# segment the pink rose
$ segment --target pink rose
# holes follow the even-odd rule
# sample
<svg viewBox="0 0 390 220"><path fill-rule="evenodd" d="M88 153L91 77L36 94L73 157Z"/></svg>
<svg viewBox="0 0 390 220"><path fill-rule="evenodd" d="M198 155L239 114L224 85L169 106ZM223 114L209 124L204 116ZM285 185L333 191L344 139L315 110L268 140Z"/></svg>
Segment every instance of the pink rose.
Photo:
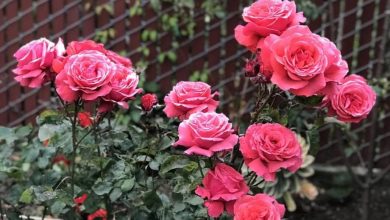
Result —
<svg viewBox="0 0 390 220"><path fill-rule="evenodd" d="M271 82L279 86L282 90L289 91L296 95L303 96L310 96L318 94L320 90L324 88L328 82L337 82L341 81L348 71L348 65L342 58L340 52L332 42L325 38L312 33L307 26L298 25L288 28L281 36L271 35L265 39L262 48L260 58L265 68L271 72Z"/></svg>
<svg viewBox="0 0 390 220"><path fill-rule="evenodd" d="M369 86L364 78L358 75L353 74L346 77L342 80L340 84L335 83L331 85L324 99L324 103L328 105L328 114L331 116L336 116L340 120L344 122L350 122L357 123L366 118L372 109L375 104L376 98L376 94L373 89Z"/></svg>
<svg viewBox="0 0 390 220"><path fill-rule="evenodd" d="M210 112L214 111L217 107L219 102L213 99L218 93L216 92L212 94L210 86L208 84L201 82L193 82L183 81L178 83L174 86L172 90L164 99L164 101L166 106L164 110L168 118L177 117L181 120L187 119L191 114L198 112Z"/></svg>
<svg viewBox="0 0 390 220"><path fill-rule="evenodd" d="M72 55L80 53L81 51L88 50L96 50L103 53L112 61L117 64L120 64L126 67L132 67L132 62L127 58L121 56L114 52L110 50L105 49L103 44L97 43L91 40L85 40L83 41L74 41L69 43L67 49L66 48L67 54L68 55Z"/></svg>
<svg viewBox="0 0 390 220"><path fill-rule="evenodd" d="M121 65L122 65L129 68L132 67L132 62L127 58L121 56L112 51L105 49L103 44L97 43L91 40L85 40L81 41L73 41L69 43L66 49L66 57L60 57L54 60L54 63L53 68L55 72L60 73L64 67L69 57L87 50L92 50L100 52L106 55L108 59L109 59L116 64Z"/></svg>
<svg viewBox="0 0 390 220"><path fill-rule="evenodd" d="M244 8L243 15L244 22L248 22L245 26L239 25L235 28L235 37L239 44L243 45L253 52L255 52L260 40L272 34L280 35L289 27L307 21L302 12L296 13L296 6L294 1L270 0L260 0L255 2L248 7Z"/></svg>
<svg viewBox="0 0 390 220"><path fill-rule="evenodd" d="M234 220L281 220L284 215L285 211L284 205L280 204L272 197L265 194L256 194L255 196L245 195L237 200L234 206Z"/></svg>
<svg viewBox="0 0 390 220"><path fill-rule="evenodd" d="M127 101L134 99L135 95L143 91L141 89L137 89L139 78L137 74L130 68L125 67L121 65L116 65L115 73L111 79L109 85L112 89L110 93L103 97L103 100L111 102L116 103L123 108L128 109L128 105Z"/></svg>
<svg viewBox="0 0 390 220"><path fill-rule="evenodd" d="M222 163L218 163L213 170L209 170L202 181L203 187L199 186L196 188L195 193L206 200L204 204L207 207L209 216L216 218L220 216L223 212L225 210L232 215L235 201L244 195L248 193L249 189L240 173L231 167L227 165Z"/></svg>
<svg viewBox="0 0 390 220"><path fill-rule="evenodd" d="M63 45L60 39L57 45L45 38L40 38L40 39L32 41L23 46L15 52L14 56L18 62L17 67L12 71L16 74L15 79L17 81L23 86L34 88L40 87L46 82L50 80L51 68L53 60L56 56L63 53Z"/></svg>
<svg viewBox="0 0 390 220"><path fill-rule="evenodd" d="M244 136L240 138L240 150L243 155L245 163L250 169L257 173L257 175L262 176L267 181L271 181L275 180L275 174L282 168L288 169L290 172L294 172L299 169L302 163L301 152L301 147L294 133L289 129L279 124L265 123L267 124L254 124L249 126Z"/></svg>
<svg viewBox="0 0 390 220"><path fill-rule="evenodd" d="M238 136L233 133L232 125L229 120L224 114L220 114L213 112L206 113L198 112L199 113L191 114L190 118L180 123L178 131L179 139L174 145L175 146L179 145L188 148L185 152L187 154L196 154L205 156L210 157L216 152L233 149L234 145L236 145L238 141Z"/></svg>
<svg viewBox="0 0 390 220"><path fill-rule="evenodd" d="M112 89L110 82L117 70L117 66L106 57L103 53L92 50L86 50L69 57L62 71L56 76L56 89L61 98L65 101L72 102L80 98L86 101L94 101L99 98L108 95Z"/></svg>

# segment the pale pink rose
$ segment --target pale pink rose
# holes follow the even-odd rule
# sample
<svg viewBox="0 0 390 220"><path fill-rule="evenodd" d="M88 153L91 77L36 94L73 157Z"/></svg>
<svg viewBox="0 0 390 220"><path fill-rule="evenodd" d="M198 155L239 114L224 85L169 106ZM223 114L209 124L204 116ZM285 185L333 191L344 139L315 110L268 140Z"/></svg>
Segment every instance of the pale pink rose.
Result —
<svg viewBox="0 0 390 220"><path fill-rule="evenodd" d="M235 29L235 37L238 42L253 52L255 52L260 40L272 34L280 35L289 27L305 22L306 20L302 12L296 13L296 6L294 1L270 0L260 0L253 3L248 7L244 8L243 15L244 22L248 23L244 26L239 24Z"/></svg>
<svg viewBox="0 0 390 220"><path fill-rule="evenodd" d="M80 98L86 101L94 101L101 97L108 95L112 89L110 82L117 70L117 66L102 53L94 50L86 50L77 54L70 56L61 72L57 75L55 83L56 83L56 89L61 98L65 101L72 102Z"/></svg>
<svg viewBox="0 0 390 220"><path fill-rule="evenodd" d="M302 163L302 158L301 147L294 133L289 129L277 123L267 123L265 124L254 124L249 126L244 136L240 138L240 150L243 156L246 165L258 175L262 177L267 181L271 181L275 180L275 174L282 168L288 169L290 172L294 172L298 170Z"/></svg>
<svg viewBox="0 0 390 220"><path fill-rule="evenodd" d="M222 163L218 163L213 170L209 170L202 181L203 187L199 186L196 188L195 193L206 200L204 204L207 207L209 216L216 218L220 216L225 209L229 214L233 215L233 209L235 201L244 195L248 193L249 188L246 184L244 179L241 174L231 167L227 165Z"/></svg>
<svg viewBox="0 0 390 220"><path fill-rule="evenodd" d="M18 62L17 67L12 71L16 74L15 79L17 81L23 86L34 88L40 87L46 82L50 80L51 68L53 60L56 56L64 52L63 47L62 41L60 39L57 45L45 38L40 38L40 39L32 41L23 46L15 52L14 56Z"/></svg>
<svg viewBox="0 0 390 220"><path fill-rule="evenodd" d="M175 146L179 145L188 148L185 152L187 154L193 154L202 155L210 157L216 152L230 150L237 144L238 140L238 136L233 133L232 125L229 120L224 114L220 114L213 112L204 113L202 112L198 112L191 115L190 118L180 123L178 131L179 139L174 145Z"/></svg>
<svg viewBox="0 0 390 220"><path fill-rule="evenodd" d="M342 58L340 52L332 42L311 32L307 26L298 25L288 28L281 36L271 35L265 39L262 48L260 57L265 69L271 73L271 82L275 84L283 90L292 92L293 94L301 96L310 96L318 94L329 82L340 82L348 71L348 65Z"/></svg>
<svg viewBox="0 0 390 220"><path fill-rule="evenodd" d="M234 220L280 220L283 218L285 211L285 207L281 204L276 201L275 198L265 194L257 194L253 196L247 195L243 196L237 200L234 206Z"/></svg>
<svg viewBox="0 0 390 220"><path fill-rule="evenodd" d="M364 78L358 75L353 74L346 77L342 80L340 84L334 83L327 88L327 93L323 101L328 107L328 114L331 116L336 116L340 120L344 122L350 122L357 123L366 118L372 109L375 104L376 100L376 94L373 89L369 86Z"/></svg>
<svg viewBox="0 0 390 220"><path fill-rule="evenodd" d="M170 118L177 117L181 120L187 119L191 114L198 112L210 112L215 111L217 107L219 102L213 99L219 93L211 93L211 87L207 84L203 82L197 82L181 81L174 86L172 90L164 99L166 107L164 109L165 114Z"/></svg>
<svg viewBox="0 0 390 220"><path fill-rule="evenodd" d="M120 65L116 65L116 69L114 74L110 81L109 85L112 89L110 93L103 97L102 96L103 100L110 102L116 103L123 108L128 109L129 107L127 102L135 98L135 95L142 92L142 90L137 88L139 80L139 78L135 71L130 68Z"/></svg>

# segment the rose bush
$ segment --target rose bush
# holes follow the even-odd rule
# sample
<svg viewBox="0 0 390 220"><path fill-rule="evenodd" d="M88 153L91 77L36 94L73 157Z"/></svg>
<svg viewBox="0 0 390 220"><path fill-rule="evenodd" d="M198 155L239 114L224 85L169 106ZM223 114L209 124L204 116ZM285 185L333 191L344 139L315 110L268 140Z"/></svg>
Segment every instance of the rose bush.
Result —
<svg viewBox="0 0 390 220"><path fill-rule="evenodd" d="M243 18L247 24L236 28L236 40L254 53L245 67L246 76L253 79L255 101L247 121L244 115L245 110L226 114L216 112L219 103L216 99L218 92L212 93L211 86L203 82L179 81L164 98L165 105L162 109L157 96L135 71L130 60L104 48L103 44L88 40L70 42L65 49L60 40L57 45L45 39L34 41L24 46L15 53L18 64L14 71L21 86L37 87L49 80L58 96L60 108L43 111L37 119L37 127L0 128L0 183L6 190L0 200L7 202L7 216L20 216L25 210L42 210L43 217L48 214L65 219L176 219L204 219L210 216L214 218L255 219L278 220L283 218L286 209L279 202L285 202L287 210L294 211L297 206L293 198L298 195L313 201L320 191L307 178L315 172L311 166L318 143L319 129L326 121L326 114L345 122L358 122L367 117L375 103L376 96L363 77L355 75L346 76L348 67L340 52L332 42L311 32L307 26L300 25L305 19L301 13L296 11L295 3L290 1L266 0L256 2L244 9ZM118 105L126 110L115 111L114 105ZM144 90L146 94L141 97L136 96ZM21 209L27 205L30 209Z"/></svg>

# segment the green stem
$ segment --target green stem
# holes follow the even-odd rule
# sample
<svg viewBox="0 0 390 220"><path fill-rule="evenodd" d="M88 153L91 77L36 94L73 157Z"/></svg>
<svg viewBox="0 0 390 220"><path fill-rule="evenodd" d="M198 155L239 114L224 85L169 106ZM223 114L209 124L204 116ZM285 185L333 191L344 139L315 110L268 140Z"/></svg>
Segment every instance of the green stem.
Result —
<svg viewBox="0 0 390 220"><path fill-rule="evenodd" d="M42 216L42 220L44 220L47 212L47 206L45 206L43 212Z"/></svg>
<svg viewBox="0 0 390 220"><path fill-rule="evenodd" d="M1 220L4 220L4 214L2 206L2 201L0 198L0 210Z"/></svg>
<svg viewBox="0 0 390 220"><path fill-rule="evenodd" d="M248 186L251 186L254 182L256 179L257 175L254 171L251 176L249 181L248 182Z"/></svg>
<svg viewBox="0 0 390 220"><path fill-rule="evenodd" d="M198 168L201 174L202 178L204 178L204 174L202 170L202 167L201 166L199 157L197 155L196 159L197 157Z"/></svg>
<svg viewBox="0 0 390 220"><path fill-rule="evenodd" d="M76 127L77 122L78 106L78 101L75 102L74 110L74 114L72 122L72 145L73 149L72 153L72 157L71 180L71 185L73 199L75 196L75 192L74 188L75 182L75 166L76 156L77 146Z"/></svg>

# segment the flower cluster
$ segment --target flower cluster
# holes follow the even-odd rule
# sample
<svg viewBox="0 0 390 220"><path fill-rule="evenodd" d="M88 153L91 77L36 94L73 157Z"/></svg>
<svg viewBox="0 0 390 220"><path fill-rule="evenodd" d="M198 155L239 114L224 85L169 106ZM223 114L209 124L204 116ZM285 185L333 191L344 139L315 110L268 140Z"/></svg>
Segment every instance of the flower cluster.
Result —
<svg viewBox="0 0 390 220"><path fill-rule="evenodd" d="M14 55L18 62L17 68L12 71L16 74L15 79L23 86L34 87L34 88L42 86L46 81L54 81L57 92L62 100L66 102L71 103L81 100L87 102L99 102L101 112L109 111L115 104L127 109L129 100L133 99L135 95L143 90L136 88L140 79L132 67L132 62L128 59L120 56L112 51L105 49L103 45L90 40L70 42L66 48L60 39L56 45L52 42L42 37L41 39L32 41L19 49Z"/></svg>
<svg viewBox="0 0 390 220"><path fill-rule="evenodd" d="M346 77L348 70L348 65L333 42L325 38L311 32L308 26L300 24L306 20L301 12L297 13L294 1L280 0L263 0L256 2L243 10L243 20L248 23L244 26L238 25L235 30L235 37L238 43L246 47L256 55L256 59L248 61L250 67L254 63L261 66L257 68L260 73L251 71L250 77L261 75L276 85L282 90L290 92L295 95L308 97L313 96L320 96L325 97L323 106L328 106L329 116L335 116L340 120L346 122L359 122L366 117L375 104L376 96L373 90L362 77L352 76Z"/></svg>
<svg viewBox="0 0 390 220"><path fill-rule="evenodd" d="M60 38L56 44L44 38L32 41L19 49L14 55L18 63L14 70L15 78L22 86L36 88L50 82L64 105L66 116L72 126L72 157L69 161L65 152L57 152L51 163L69 168L71 179L70 184L74 201L71 208L78 215L85 215L88 220L112 218L112 205L106 204L104 210L100 204L92 209L87 206L95 196L104 196L113 202L130 190L138 187L133 181L146 177L141 190L148 187L150 173L157 178L166 178L162 172L156 172L163 163L170 164L175 159L161 159L167 154L155 155L161 149L142 148L161 143L171 145L177 149L183 149L188 158L184 157L186 162L196 157L198 163L192 163L187 169L199 169L202 182L196 172L192 172L189 181L199 180L196 185L191 182L195 194L202 198L209 216L217 219L225 212L238 220L281 220L286 208L272 196L262 193L267 191L258 185L277 184L280 177L289 172L294 173L314 161L307 156L308 150L299 134L286 126L293 126L287 114L286 121L280 120L284 108L272 109L277 105L268 101L271 96L288 100L288 111L293 104L301 105L300 101L314 96L322 99L315 107L317 111L327 110L327 115L348 123L357 123L366 118L375 104L376 94L363 77L354 74L348 75L348 65L334 43L326 38L313 33L304 23L306 19L301 12L297 12L295 2L286 0L259 0L244 9L242 17L246 24L235 27L235 39L253 53L245 67L245 76L251 78L260 91L250 123L246 131L239 135L240 125L233 126L227 115L217 112L219 93L205 82L179 81L164 98L164 113L170 119L168 124L177 128L177 136L163 126L159 126L163 119L147 118L158 103L158 97L154 94L145 94L139 99L144 118L138 119L141 127L130 125L137 132L123 132L126 126L110 134L111 121L107 120L107 129L100 129L99 124L108 114L99 114L111 111L115 105L128 109L128 102L143 90L138 88L139 78L130 60L107 49L103 45L90 40L70 42L65 46ZM119 152L102 151L98 141L113 135L119 135L120 141L111 141L116 144L127 138L131 139L132 149L141 148L134 151L139 164L148 163L144 172L131 179L122 180L141 166L125 169L117 175L120 182L100 186L96 183L106 183L104 172L111 168L112 157L104 163L99 160L100 170L99 180L91 186L94 193L76 197L74 172L82 167L76 165L76 154L91 146L97 146L98 158L124 153L128 159L128 146L115 148ZM302 181L301 193L312 199L319 193L308 182ZM51 138L40 130L44 147L52 146L56 138ZM83 109L86 102L93 102L96 107L94 116ZM92 131L95 136L93 144L81 144ZM151 196L152 200L160 196L150 191L139 196ZM158 141L148 139L142 132L143 128L146 134L158 136ZM265 99L260 94L263 88L270 95ZM127 162L122 165L112 165L112 169L127 166ZM125 195L126 201L137 192ZM265 115L273 110L276 117ZM78 134L75 129L85 129ZM101 145L111 146L109 141ZM146 152L147 156L137 154ZM205 167L210 169L203 173ZM152 128L153 123L159 124ZM74 107L70 112L68 107Z"/></svg>
<svg viewBox="0 0 390 220"><path fill-rule="evenodd" d="M308 26L301 25L306 20L302 12L296 12L296 6L293 1L273 0L262 0L254 3L244 9L243 18L246 24L235 27L235 37L238 42L250 50L254 54L253 59L248 60L245 70L245 75L252 78L257 83L271 83L277 86L282 90L302 97L323 96L323 107L327 107L329 116L335 116L340 120L346 122L358 122L367 117L375 102L376 96L372 89L362 77L354 75L346 76L348 72L348 65L334 43L325 38L311 32ZM179 138L173 146L186 148L184 154L203 156L211 158L223 158L227 151L233 153L235 145L239 144L238 148L247 167L265 181L275 181L277 173L283 169L287 170L293 173L302 167L303 159L302 147L295 133L287 127L277 123L253 123L240 138L235 133L229 120L224 114L215 112L219 103L214 98L218 93L212 93L209 85L202 82L179 82L165 98L165 107L164 111L169 118L178 118L181 122L178 129ZM250 188L241 173L229 165L222 163L223 159L216 159L216 163L206 174L202 182L202 186L198 186L195 193L205 200L204 205L208 210L208 214L215 218L220 216L225 210L236 219L268 219L277 220L282 218L285 210L283 205L277 203L273 197L263 194L249 196Z"/></svg>
<svg viewBox="0 0 390 220"><path fill-rule="evenodd" d="M302 164L302 154L301 147L294 133L287 128L279 124L255 124L249 127L246 134L240 138L235 133L229 120L224 114L215 112L219 101L213 99L217 92L212 93L209 85L202 82L187 82L183 81L174 86L172 90L165 98L165 107L164 111L168 117L182 120L178 129L179 138L173 146L187 148L184 154L211 157L223 154L228 151L232 151L240 139L240 150L248 167L269 182L274 180L276 172L283 168L295 172ZM252 197L243 197L249 192L249 188L241 174L232 167L223 163L217 163L214 168L208 171L202 182L202 186L198 186L195 193L205 200L204 204L210 216L216 218L220 216L224 210L238 219L243 219L247 216L259 216L264 215L264 219L280 219L284 212L284 206L277 203L273 197L263 194ZM237 206L251 206L251 209L261 212L252 214L244 209L236 208L236 201L245 198ZM247 205L248 201L261 199L265 200L257 205Z"/></svg>

